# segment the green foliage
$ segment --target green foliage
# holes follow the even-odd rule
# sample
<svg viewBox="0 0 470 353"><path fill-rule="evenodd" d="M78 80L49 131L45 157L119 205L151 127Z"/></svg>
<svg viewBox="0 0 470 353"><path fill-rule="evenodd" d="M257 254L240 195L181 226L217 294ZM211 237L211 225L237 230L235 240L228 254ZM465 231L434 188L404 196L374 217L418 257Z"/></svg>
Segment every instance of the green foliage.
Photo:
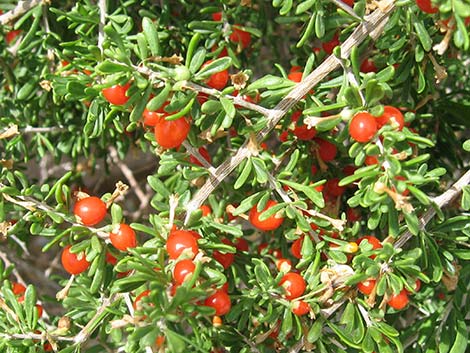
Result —
<svg viewBox="0 0 470 353"><path fill-rule="evenodd" d="M0 351L10 353L54 351L61 352L288 352L466 352L468 343L469 229L470 190L466 176L469 158L469 0L433 0L437 13L427 14L413 1L397 1L393 10L384 9L388 23L364 26L370 35L354 43L349 56L341 46L377 9L370 2L313 0L233 1L93 1L26 3L14 11L14 19L2 25L0 113ZM388 105L398 108L404 115L404 128L393 121L381 125L367 143L355 142L349 135L349 121L360 111L369 111L378 122ZM104 221L89 227L73 213L81 189L106 201L109 212ZM185 253L170 259L167 239L176 227L198 234L198 254ZM163 149L154 130L186 119L191 128L178 148ZM60 265L62 248L69 245L76 259L87 259L88 267L69 282ZM120 223L129 224L137 236L137 246L118 251L109 237ZM307 289L297 298L289 299L282 280L287 271L301 274ZM25 265L35 266L39 248L51 266L44 278L24 277ZM220 319L207 297L226 289L232 306ZM175 264L189 257L195 268L182 284L176 284ZM111 104L104 90L117 85L126 87L124 104ZM253 211L261 212L258 221L268 223L282 216L282 225L265 231L253 225ZM389 299L404 290L411 304L395 310ZM364 294L359 285L370 279L376 281L370 293ZM337 70L323 68L331 50ZM15 8L16 2L2 1L3 14ZM167 139L179 132L172 124L163 134ZM131 185L128 193L120 184L112 191L117 178ZM295 314L301 303L309 306L306 315ZM374 236L380 246L360 239L366 235ZM155 124L146 121L149 111L157 115ZM312 88L311 82L321 74L324 78ZM264 210L269 200L277 200L276 205ZM27 284L24 294L14 283ZM305 88L300 95L291 93L299 87ZM291 261L280 267L279 258ZM58 284L64 288L55 299Z"/></svg>

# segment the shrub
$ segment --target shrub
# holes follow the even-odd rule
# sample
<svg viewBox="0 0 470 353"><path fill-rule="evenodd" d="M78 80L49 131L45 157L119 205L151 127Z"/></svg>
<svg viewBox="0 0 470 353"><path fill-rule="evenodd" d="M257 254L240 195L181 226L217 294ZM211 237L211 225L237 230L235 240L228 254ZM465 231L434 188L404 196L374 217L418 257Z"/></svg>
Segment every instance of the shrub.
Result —
<svg viewBox="0 0 470 353"><path fill-rule="evenodd" d="M469 241L470 178L469 151L469 0L403 1L382 0L378 2L333 0L213 1L33 1L2 1L0 20L5 40L0 42L2 73L0 116L0 345L2 352L303 352L466 352L468 339Z"/></svg>

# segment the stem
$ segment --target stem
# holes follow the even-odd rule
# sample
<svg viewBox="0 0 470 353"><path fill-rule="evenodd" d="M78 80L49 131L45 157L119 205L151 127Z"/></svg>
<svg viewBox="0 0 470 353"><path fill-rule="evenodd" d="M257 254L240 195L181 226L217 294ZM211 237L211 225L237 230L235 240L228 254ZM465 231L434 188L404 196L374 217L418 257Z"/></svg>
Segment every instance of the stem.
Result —
<svg viewBox="0 0 470 353"><path fill-rule="evenodd" d="M107 315L106 311L109 307L122 298L122 294L116 293L109 297L102 300L102 304L97 310L94 316L80 332L73 338L73 342L80 345L87 341L93 332L102 320L103 316Z"/></svg>
<svg viewBox="0 0 470 353"><path fill-rule="evenodd" d="M102 54L103 52L103 45L105 38L104 28L106 20L107 10L107 5L106 0L99 0L98 3L99 10L100 14L99 26L98 31L98 41L97 45L100 50Z"/></svg>
<svg viewBox="0 0 470 353"><path fill-rule="evenodd" d="M51 1L45 0L31 0L27 1L18 1L18 2L15 8L7 12L2 15L0 15L0 23L1 25L5 25L11 22L15 19L31 9L36 6L42 4L47 4Z"/></svg>
<svg viewBox="0 0 470 353"><path fill-rule="evenodd" d="M470 183L470 169L465 174L460 177L449 189L442 194L438 196L433 199L434 207L430 207L420 219L420 231L424 230L426 226L436 214L436 208L441 209L451 203L462 191L463 187ZM396 248L400 248L414 235L408 230L395 242L394 247Z"/></svg>

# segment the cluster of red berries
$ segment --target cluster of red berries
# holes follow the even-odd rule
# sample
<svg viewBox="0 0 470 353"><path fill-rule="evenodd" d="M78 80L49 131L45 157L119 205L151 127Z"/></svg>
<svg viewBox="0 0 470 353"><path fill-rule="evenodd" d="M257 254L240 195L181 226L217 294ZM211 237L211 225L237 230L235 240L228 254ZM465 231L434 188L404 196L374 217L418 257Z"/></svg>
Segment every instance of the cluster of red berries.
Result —
<svg viewBox="0 0 470 353"><path fill-rule="evenodd" d="M400 110L392 106L384 106L383 114L379 117L375 117L371 114L367 112L360 112L354 115L349 124L349 133L352 139L358 142L365 143L371 141L382 126L389 124L396 127L400 131L402 130L405 124L404 117Z"/></svg>
<svg viewBox="0 0 470 353"><path fill-rule="evenodd" d="M106 203L96 196L88 196L77 201L74 206L73 212L80 222L86 226L94 226L100 223L106 217L107 211ZM109 235L109 239L112 245L117 249L121 251L126 251L137 246L137 240L135 231L127 224L122 223L115 225ZM76 253L71 253L71 245L67 245L63 250L61 256L62 265L69 274L76 275L81 273L87 270L90 264L87 260L84 252ZM111 256L107 256L107 261L111 263L115 263Z"/></svg>

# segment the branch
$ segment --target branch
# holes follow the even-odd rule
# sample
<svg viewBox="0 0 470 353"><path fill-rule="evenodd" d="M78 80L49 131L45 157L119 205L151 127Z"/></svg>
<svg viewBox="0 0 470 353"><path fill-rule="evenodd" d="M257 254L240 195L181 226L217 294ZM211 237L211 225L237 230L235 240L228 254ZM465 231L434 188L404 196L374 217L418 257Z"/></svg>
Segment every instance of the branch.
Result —
<svg viewBox="0 0 470 353"><path fill-rule="evenodd" d="M60 336L49 334L44 333L40 334L33 333L21 334L14 334L0 333L0 337L8 339L29 339L45 341L49 338L51 338L56 341L64 341L73 342L73 337Z"/></svg>
<svg viewBox="0 0 470 353"><path fill-rule="evenodd" d="M32 0L28 1L19 1L15 8L9 11L2 15L0 15L0 23L1 25L5 25L11 22L15 19L36 6L42 4L47 4L51 1L47 0Z"/></svg>
<svg viewBox="0 0 470 353"><path fill-rule="evenodd" d="M220 97L226 98L232 100L235 104L243 107L257 112L265 116L270 116L271 110L263 107L256 104L245 101L241 96L223 95L218 90L204 87L202 86L188 81L184 86L186 88L213 96L217 98L222 98Z"/></svg>
<svg viewBox="0 0 470 353"><path fill-rule="evenodd" d="M109 307L122 298L122 294L117 293L107 298L103 298L101 306L97 310L93 317L73 339L73 343L80 345L87 341L93 332L99 325L102 320L102 316L107 314L106 311Z"/></svg>
<svg viewBox="0 0 470 353"><path fill-rule="evenodd" d="M438 196L433 199L434 207L430 207L420 219L420 231L424 230L426 226L436 214L436 208L441 209L446 206L454 200L462 191L463 187L470 183L470 169L465 174L446 191L442 194ZM395 242L394 247L396 248L400 248L414 235L408 230Z"/></svg>
<svg viewBox="0 0 470 353"><path fill-rule="evenodd" d="M275 108L271 109L267 117L268 121L266 126L259 132L256 137L257 141L262 141L294 105L299 101L316 85L340 65L340 61L334 56L330 55L310 74L301 82L294 86L293 90L277 104ZM395 6L394 0L385 0L381 3L382 7L376 10L361 23L346 41L342 45L342 58L346 58L350 55L352 48L357 46L370 36L374 40L380 36L389 17ZM187 206L187 211L185 223L189 222L189 215L200 206L219 184L245 159L250 156L251 152L248 147L249 139L242 146L236 154L230 157L215 170L216 175L209 178L193 197Z"/></svg>
<svg viewBox="0 0 470 353"><path fill-rule="evenodd" d="M103 52L103 44L105 39L104 28L106 20L107 9L107 5L106 0L99 0L98 3L99 10L100 14L98 38L98 47L100 50L102 54Z"/></svg>

